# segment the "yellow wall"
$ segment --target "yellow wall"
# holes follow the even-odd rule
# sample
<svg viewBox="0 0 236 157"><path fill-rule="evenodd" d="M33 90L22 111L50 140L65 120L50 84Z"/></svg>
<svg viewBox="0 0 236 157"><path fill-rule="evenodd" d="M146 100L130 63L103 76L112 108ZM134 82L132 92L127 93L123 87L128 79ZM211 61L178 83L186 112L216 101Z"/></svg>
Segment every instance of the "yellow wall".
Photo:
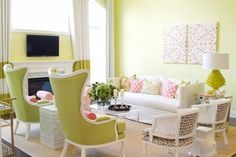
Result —
<svg viewBox="0 0 236 157"><path fill-rule="evenodd" d="M71 43L70 35L59 35L59 56L57 57L27 57L26 54L26 34L30 34L31 33L14 32L12 33L11 34L11 49L10 60L11 62L18 61L48 61L67 60L72 60L73 57Z"/></svg>
<svg viewBox="0 0 236 157"><path fill-rule="evenodd" d="M230 70L221 70L226 79L226 85L225 89L228 94L233 94L234 98L236 98L236 71L235 73L236 65L236 16L236 0L115 0L115 39L116 75L120 75L124 74L129 75L133 74L156 75L160 75L171 76L181 78L196 78L202 81L205 80L210 71L206 70L203 70L201 65L179 64L164 64L162 58L162 32L164 27L171 26L178 24L190 24L216 22L219 22L218 41L219 43L217 47L219 52L225 53L229 53L230 57ZM234 101L232 107L235 112L236 110L236 101Z"/></svg>

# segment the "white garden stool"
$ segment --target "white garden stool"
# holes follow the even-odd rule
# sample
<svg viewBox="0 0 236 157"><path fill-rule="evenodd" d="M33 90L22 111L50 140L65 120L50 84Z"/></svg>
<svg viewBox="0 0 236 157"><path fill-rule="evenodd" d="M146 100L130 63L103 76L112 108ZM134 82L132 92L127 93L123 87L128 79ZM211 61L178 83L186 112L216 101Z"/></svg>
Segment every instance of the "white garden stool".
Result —
<svg viewBox="0 0 236 157"><path fill-rule="evenodd" d="M195 143L194 150L193 152L194 156L207 157L215 157L217 155L216 146L216 142L214 136L214 130L212 128L204 127L201 126L196 129L196 138Z"/></svg>

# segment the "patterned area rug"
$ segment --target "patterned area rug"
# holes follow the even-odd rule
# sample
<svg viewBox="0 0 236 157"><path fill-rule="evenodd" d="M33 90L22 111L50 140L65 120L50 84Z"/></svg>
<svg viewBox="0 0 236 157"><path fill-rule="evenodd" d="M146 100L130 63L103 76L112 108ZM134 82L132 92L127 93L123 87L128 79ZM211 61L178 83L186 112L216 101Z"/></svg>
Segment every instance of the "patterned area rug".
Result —
<svg viewBox="0 0 236 157"><path fill-rule="evenodd" d="M33 157L59 157L60 153L62 149L53 150L45 146L40 143L40 127L36 124L31 127L32 130L30 136L29 141L25 140L24 135L26 127L24 124L20 124L19 128L15 137L15 145L20 149ZM142 130L151 126L127 120L125 120L127 125L126 138L126 142L125 149L126 157L143 157L142 152L142 146L143 148L141 137ZM87 157L120 157L120 143L112 145L106 147L94 149L89 149L87 152ZM236 133L236 128L230 128L229 137L230 135L229 142L229 146L219 145L216 147L219 148L217 157L236 157L236 156L230 156L235 152L236 142L235 140L236 136L235 131ZM175 154L162 151L158 148L150 145L148 148L148 152L147 157L173 157ZM70 146L68 151L65 157L76 157L80 156L80 149L76 148L77 147ZM10 127L6 127L2 129L2 138L9 142L10 140ZM187 152L180 152L180 157L188 157ZM223 138L221 136L217 139L218 143L223 143Z"/></svg>
<svg viewBox="0 0 236 157"><path fill-rule="evenodd" d="M15 145L20 149L33 157L59 157L60 153L62 149L57 150L53 150L45 146L40 143L40 131L39 133L40 128L38 124L32 125L31 129L32 129L29 140L28 141L24 139L24 135L26 127L24 124L20 123L20 125L16 135L15 136ZM126 122L127 126L127 138L125 148L126 157L143 157L142 152L142 142L141 137L142 129L149 127L151 126L127 120ZM118 143L109 146L95 149L89 149L87 152L87 157L120 157L120 144ZM157 148L150 145L148 148L148 152L147 156L150 157L173 157L173 152L172 154L167 152L161 152ZM77 148L70 145L69 150L70 151L67 151L66 157L76 157L80 156L80 149ZM2 136L5 140L10 141L10 129L6 127L2 129ZM183 152L179 155L182 157L188 157L187 152Z"/></svg>

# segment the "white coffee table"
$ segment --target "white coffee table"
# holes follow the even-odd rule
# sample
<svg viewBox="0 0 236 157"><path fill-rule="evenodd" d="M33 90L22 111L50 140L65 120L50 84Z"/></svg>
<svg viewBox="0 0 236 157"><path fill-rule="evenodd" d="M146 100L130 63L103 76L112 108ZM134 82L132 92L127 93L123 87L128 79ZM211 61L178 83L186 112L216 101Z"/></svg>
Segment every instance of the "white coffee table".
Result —
<svg viewBox="0 0 236 157"><path fill-rule="evenodd" d="M104 106L96 104L92 104L91 106L90 104L91 111L98 114L105 114L115 116L122 118L123 118L135 121L148 124L152 124L152 123L154 116L166 114L169 114L170 112L158 110L157 109L153 109L141 106L133 105L131 105L131 107L129 111L113 111L108 109L109 106Z"/></svg>

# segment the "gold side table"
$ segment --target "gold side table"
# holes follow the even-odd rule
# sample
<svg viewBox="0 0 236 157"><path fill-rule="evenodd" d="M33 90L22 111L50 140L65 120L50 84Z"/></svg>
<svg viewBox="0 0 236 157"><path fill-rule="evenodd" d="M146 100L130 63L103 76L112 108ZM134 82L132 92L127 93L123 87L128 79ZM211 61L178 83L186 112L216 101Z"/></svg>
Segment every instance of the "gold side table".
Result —
<svg viewBox="0 0 236 157"><path fill-rule="evenodd" d="M15 152L14 139L13 124L14 110L12 105L12 101L16 100L16 98L9 98L7 99L1 99L0 101L0 105L1 127L5 127L10 126L11 134L11 145L10 147L4 144L2 144L2 151L3 157L6 156L10 156L8 155L15 156ZM9 114L10 122L2 118L4 116Z"/></svg>

